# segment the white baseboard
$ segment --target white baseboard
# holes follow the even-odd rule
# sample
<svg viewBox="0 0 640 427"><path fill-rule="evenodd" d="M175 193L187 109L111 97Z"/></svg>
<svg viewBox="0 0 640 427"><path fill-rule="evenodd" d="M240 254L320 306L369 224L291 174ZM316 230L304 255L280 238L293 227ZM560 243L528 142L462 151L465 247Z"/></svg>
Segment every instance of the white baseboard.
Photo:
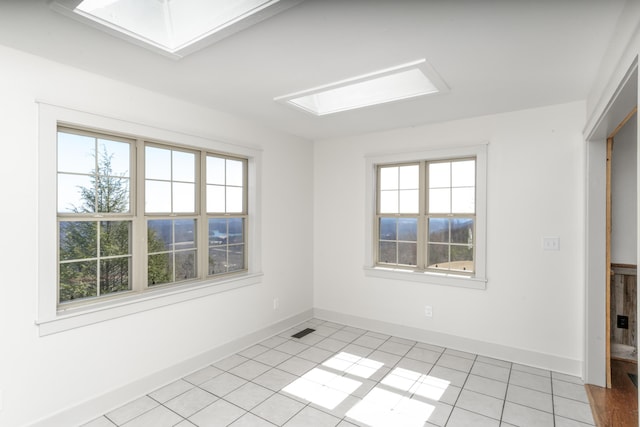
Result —
<svg viewBox="0 0 640 427"><path fill-rule="evenodd" d="M432 344L444 347L535 367L575 376L583 378L583 361L549 354L466 338L413 327L386 322L323 309L315 308L313 312L316 318L408 339Z"/></svg>
<svg viewBox="0 0 640 427"><path fill-rule="evenodd" d="M77 426L90 421L154 390L186 376L193 372L277 334L310 319L314 311L310 309L299 314L277 322L264 328L222 345L211 349L203 353L143 378L63 410L33 423L30 427L46 427Z"/></svg>

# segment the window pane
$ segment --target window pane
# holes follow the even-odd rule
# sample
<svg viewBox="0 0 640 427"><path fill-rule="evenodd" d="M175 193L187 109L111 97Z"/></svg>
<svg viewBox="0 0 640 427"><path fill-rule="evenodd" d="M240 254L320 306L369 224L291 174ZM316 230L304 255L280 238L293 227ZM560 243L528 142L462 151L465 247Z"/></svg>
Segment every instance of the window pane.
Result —
<svg viewBox="0 0 640 427"><path fill-rule="evenodd" d="M147 222L148 232L148 252L151 253L166 251L172 249L173 245L173 239L172 220L151 220Z"/></svg>
<svg viewBox="0 0 640 427"><path fill-rule="evenodd" d="M126 291L130 289L130 267L131 257L114 258L100 261L100 294L103 295L122 291Z"/></svg>
<svg viewBox="0 0 640 427"><path fill-rule="evenodd" d="M175 250L194 248L196 247L196 220L188 219L183 220L175 220L174 226L175 228L174 232L175 234Z"/></svg>
<svg viewBox="0 0 640 427"><path fill-rule="evenodd" d="M207 212L212 213L225 213L225 187L216 185L207 185Z"/></svg>
<svg viewBox="0 0 640 427"><path fill-rule="evenodd" d="M429 242L442 242L449 243L449 224L450 220L446 218L430 218L428 221L428 238Z"/></svg>
<svg viewBox="0 0 640 427"><path fill-rule="evenodd" d="M451 269L455 270L471 272L474 270L473 255L473 247L468 245L451 245Z"/></svg>
<svg viewBox="0 0 640 427"><path fill-rule="evenodd" d="M225 245L220 247L211 247L209 250L209 275L218 274L227 272L227 250Z"/></svg>
<svg viewBox="0 0 640 427"><path fill-rule="evenodd" d="M379 261L382 263L386 263L397 264L397 243L393 242L381 241L379 244Z"/></svg>
<svg viewBox="0 0 640 427"><path fill-rule="evenodd" d="M98 139L99 169L98 174L120 177L130 177L130 144L124 142L114 141L103 139Z"/></svg>
<svg viewBox="0 0 640 427"><path fill-rule="evenodd" d="M450 202L450 189L431 189L429 192L429 213L451 213Z"/></svg>
<svg viewBox="0 0 640 427"><path fill-rule="evenodd" d="M207 170L206 171L206 177L207 184L225 185L225 159L211 156L207 156L206 163Z"/></svg>
<svg viewBox="0 0 640 427"><path fill-rule="evenodd" d="M96 160L95 153L96 151L95 138L67 133L62 132L58 132L58 172L70 172L88 174L96 169Z"/></svg>
<svg viewBox="0 0 640 427"><path fill-rule="evenodd" d="M233 245L229 246L229 256L228 254L229 263L228 270L229 272L234 271L245 270L244 259L244 245L240 245Z"/></svg>
<svg viewBox="0 0 640 427"><path fill-rule="evenodd" d="M59 297L60 303L82 298L93 297L97 296L97 261L86 261L60 264Z"/></svg>
<svg viewBox="0 0 640 427"><path fill-rule="evenodd" d="M452 220L452 236L451 243L467 244L472 245L473 243L473 229L474 223L473 219L467 218L457 218Z"/></svg>
<svg viewBox="0 0 640 427"><path fill-rule="evenodd" d="M181 151L173 151L172 154L173 158L172 171L172 177L174 181L195 182L195 154Z"/></svg>
<svg viewBox="0 0 640 427"><path fill-rule="evenodd" d="M243 189L238 187L226 187L226 213L239 213L243 212Z"/></svg>
<svg viewBox="0 0 640 427"><path fill-rule="evenodd" d="M232 160L226 159L226 185L237 186L243 186L243 161Z"/></svg>
<svg viewBox="0 0 640 427"><path fill-rule="evenodd" d="M244 219L240 218L229 218L228 221L228 231L229 239L228 237L229 244L233 244L244 243Z"/></svg>
<svg viewBox="0 0 640 427"><path fill-rule="evenodd" d="M397 190L399 186L399 167L383 167L379 169L380 173L380 190Z"/></svg>
<svg viewBox="0 0 640 427"><path fill-rule="evenodd" d="M450 167L450 162L444 162L440 163L429 163L429 188L441 188L450 187L451 183L450 178L451 174Z"/></svg>
<svg viewBox="0 0 640 427"><path fill-rule="evenodd" d="M178 281L186 280L195 278L197 276L196 263L196 251L188 251L184 252L176 252L175 256L176 264L176 275L175 280Z"/></svg>
<svg viewBox="0 0 640 427"><path fill-rule="evenodd" d="M60 260L77 260L97 257L97 222L84 222L62 221L59 226L59 256Z"/></svg>
<svg viewBox="0 0 640 427"><path fill-rule="evenodd" d="M146 179L171 180L171 150L148 146L145 149L145 175Z"/></svg>
<svg viewBox="0 0 640 427"><path fill-rule="evenodd" d="M417 265L417 243L398 242L398 264L405 265L409 265L413 266Z"/></svg>
<svg viewBox="0 0 640 427"><path fill-rule="evenodd" d="M153 181L147 181L145 188L145 211L148 213L160 213L162 212L167 213L171 212L171 182Z"/></svg>
<svg viewBox="0 0 640 427"><path fill-rule="evenodd" d="M73 212L80 213L95 212L95 203L92 178L85 175L78 175L58 174L57 192L58 206L58 212L65 213L69 213ZM86 191L81 190L86 188Z"/></svg>
<svg viewBox="0 0 640 427"><path fill-rule="evenodd" d="M419 165L412 165L408 166L404 166L400 167L399 176L399 189L417 189L419 186Z"/></svg>
<svg viewBox="0 0 640 427"><path fill-rule="evenodd" d="M109 256L126 255L130 254L130 245L131 221L102 221L100 224L100 256Z"/></svg>
<svg viewBox="0 0 640 427"><path fill-rule="evenodd" d="M148 258L148 285L151 286L161 284L173 282L173 268L172 261L174 256L170 253L151 255Z"/></svg>
<svg viewBox="0 0 640 427"><path fill-rule="evenodd" d="M475 160L470 160L466 161L452 162L452 187L471 187L475 186Z"/></svg>
<svg viewBox="0 0 640 427"><path fill-rule="evenodd" d="M452 213L475 213L475 188L452 188Z"/></svg>
<svg viewBox="0 0 640 427"><path fill-rule="evenodd" d="M399 206L398 205L398 190L387 190L380 192L380 213L398 213Z"/></svg>
<svg viewBox="0 0 640 427"><path fill-rule="evenodd" d="M96 169L95 146L95 138L91 137L72 134L62 132L58 132L57 139L57 170L60 172L68 172L89 174Z"/></svg>
<svg viewBox="0 0 640 427"><path fill-rule="evenodd" d="M397 240L397 218L380 218L380 222L379 237L380 240Z"/></svg>
<svg viewBox="0 0 640 427"><path fill-rule="evenodd" d="M195 212L195 184L173 182L173 208L172 212L177 213L191 213Z"/></svg>
<svg viewBox="0 0 640 427"><path fill-rule="evenodd" d="M407 241L417 241L417 226L418 222L417 218L402 218L398 220L398 240Z"/></svg>
<svg viewBox="0 0 640 427"><path fill-rule="evenodd" d="M428 268L441 268L448 269L449 257L449 245L443 244L428 244Z"/></svg>
<svg viewBox="0 0 640 427"><path fill-rule="evenodd" d="M220 245L226 245L228 241L228 223L227 219L209 219L209 246Z"/></svg>
<svg viewBox="0 0 640 427"><path fill-rule="evenodd" d="M97 200L98 206L97 212L104 213L123 213L129 211L129 179L110 176L98 176L97 184L98 198ZM90 195L93 196L93 191L90 191Z"/></svg>
<svg viewBox="0 0 640 427"><path fill-rule="evenodd" d="M418 190L401 190L399 193L400 200L400 204L399 213L410 214L418 213L419 209L419 194Z"/></svg>

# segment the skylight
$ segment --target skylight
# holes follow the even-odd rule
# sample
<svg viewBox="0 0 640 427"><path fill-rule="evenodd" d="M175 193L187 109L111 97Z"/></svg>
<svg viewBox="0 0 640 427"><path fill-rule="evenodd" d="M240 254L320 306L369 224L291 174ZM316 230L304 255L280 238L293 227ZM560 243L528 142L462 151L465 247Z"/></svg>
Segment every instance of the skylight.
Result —
<svg viewBox="0 0 640 427"><path fill-rule="evenodd" d="M319 87L275 98L276 101L284 102L319 116L395 101L426 95L445 92L449 89L423 58L422 60L417 61L329 84Z"/></svg>
<svg viewBox="0 0 640 427"><path fill-rule="evenodd" d="M177 57L181 57L231 34L276 14L302 1L302 0L84 0L55 0L51 7L57 10L112 34L149 48Z"/></svg>

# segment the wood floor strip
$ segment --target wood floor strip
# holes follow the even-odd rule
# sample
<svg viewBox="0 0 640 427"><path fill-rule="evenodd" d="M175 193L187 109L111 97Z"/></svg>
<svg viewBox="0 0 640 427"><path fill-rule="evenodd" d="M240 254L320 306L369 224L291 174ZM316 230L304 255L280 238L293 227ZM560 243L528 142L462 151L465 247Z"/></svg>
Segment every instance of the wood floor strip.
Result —
<svg viewBox="0 0 640 427"><path fill-rule="evenodd" d="M599 427L638 427L638 391L627 374L632 373L637 374L637 364L619 360L612 360L611 364L612 370L612 388L608 389L592 385L585 385L594 417L595 424Z"/></svg>

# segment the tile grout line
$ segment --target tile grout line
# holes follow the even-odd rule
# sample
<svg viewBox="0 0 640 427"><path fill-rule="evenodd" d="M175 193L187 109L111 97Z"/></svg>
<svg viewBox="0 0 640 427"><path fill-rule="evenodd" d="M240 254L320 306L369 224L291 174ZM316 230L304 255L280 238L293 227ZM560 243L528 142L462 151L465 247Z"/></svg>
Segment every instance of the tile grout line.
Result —
<svg viewBox="0 0 640 427"><path fill-rule="evenodd" d="M504 398L500 421L501 425L503 423L504 411L506 406L508 393L511 383L510 383L512 371L513 371L513 363L511 363L509 367L509 372L507 378L507 387L505 391L505 398Z"/></svg>

